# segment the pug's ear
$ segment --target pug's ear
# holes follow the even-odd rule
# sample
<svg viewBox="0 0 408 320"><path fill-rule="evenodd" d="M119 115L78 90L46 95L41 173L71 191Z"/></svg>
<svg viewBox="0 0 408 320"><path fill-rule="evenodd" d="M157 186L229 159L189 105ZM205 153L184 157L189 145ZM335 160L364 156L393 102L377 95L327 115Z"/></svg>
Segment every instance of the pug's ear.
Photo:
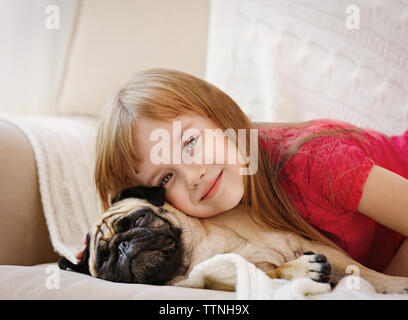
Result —
<svg viewBox="0 0 408 320"><path fill-rule="evenodd" d="M138 186L134 187L130 187L123 190L112 199L111 204L112 205L117 202L124 199L129 198L137 198L146 200L150 203L155 206L163 206L165 202L165 189L162 187L155 187Z"/></svg>
<svg viewBox="0 0 408 320"><path fill-rule="evenodd" d="M90 254L89 250L90 236L88 232L87 237L87 244L85 249L81 260L78 264L74 264L65 258L63 258L63 257L59 259L58 264L59 268L65 270L70 269L73 271L90 275L89 266L89 260Z"/></svg>

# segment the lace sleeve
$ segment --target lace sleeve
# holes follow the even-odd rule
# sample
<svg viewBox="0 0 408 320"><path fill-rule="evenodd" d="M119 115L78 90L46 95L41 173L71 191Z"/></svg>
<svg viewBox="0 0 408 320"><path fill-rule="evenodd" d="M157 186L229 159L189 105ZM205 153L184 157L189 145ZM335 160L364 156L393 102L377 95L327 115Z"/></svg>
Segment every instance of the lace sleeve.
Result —
<svg viewBox="0 0 408 320"><path fill-rule="evenodd" d="M300 195L303 199L312 204L321 208L350 211L356 211L361 197L366 180L374 162L367 154L361 143L354 138L329 136L331 137L318 137L304 144L297 153L292 156L286 163L283 168L288 189L294 194Z"/></svg>

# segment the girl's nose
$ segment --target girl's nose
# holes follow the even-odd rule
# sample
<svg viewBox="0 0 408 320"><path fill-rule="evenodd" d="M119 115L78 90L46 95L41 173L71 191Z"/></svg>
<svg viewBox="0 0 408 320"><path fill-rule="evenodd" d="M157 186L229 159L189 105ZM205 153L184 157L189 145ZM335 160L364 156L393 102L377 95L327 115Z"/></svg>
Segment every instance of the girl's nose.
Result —
<svg viewBox="0 0 408 320"><path fill-rule="evenodd" d="M206 167L202 166L198 167L197 167L190 171L189 169L187 180L188 178L188 183L191 189L193 189L203 182L205 176L207 171Z"/></svg>

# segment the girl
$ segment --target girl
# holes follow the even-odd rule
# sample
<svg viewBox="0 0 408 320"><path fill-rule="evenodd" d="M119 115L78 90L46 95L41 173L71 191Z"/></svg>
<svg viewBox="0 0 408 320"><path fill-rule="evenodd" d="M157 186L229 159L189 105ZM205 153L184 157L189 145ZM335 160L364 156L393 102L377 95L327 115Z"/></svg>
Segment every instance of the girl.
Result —
<svg viewBox="0 0 408 320"><path fill-rule="evenodd" d="M303 123L284 124L280 123L261 124L251 123L248 118L231 98L219 89L207 82L182 72L163 69L153 69L137 73L118 93L114 99L103 111L98 130L94 178L104 209L108 208L112 197L122 189L131 185L164 186L168 203L189 215L205 218L224 212L241 203L255 219L261 219L273 227L298 233L308 238L321 241L344 251L360 263L377 271L397 275L408 276L408 245L405 239L408 233L408 130L404 135L388 137L372 130L365 130L343 122L328 120L316 120ZM180 163L154 164L149 156L157 143L151 140L152 131L159 128L170 133L170 151L181 139L182 153L191 154L198 151L198 141L203 138L204 129L238 130L258 128L259 147L256 173L248 175L241 175L239 170L251 164L223 162L214 164ZM197 134L190 137L182 134L173 140L174 121L180 121L182 132L191 128L197 129ZM248 151L251 141L247 133L245 150L240 149L241 155ZM226 142L222 147L231 146L231 142Z"/></svg>

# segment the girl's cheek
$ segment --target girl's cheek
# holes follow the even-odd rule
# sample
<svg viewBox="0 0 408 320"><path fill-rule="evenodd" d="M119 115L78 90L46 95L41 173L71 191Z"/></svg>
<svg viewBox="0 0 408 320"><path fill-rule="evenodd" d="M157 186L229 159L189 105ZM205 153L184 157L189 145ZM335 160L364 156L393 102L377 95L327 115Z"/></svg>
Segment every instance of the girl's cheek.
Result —
<svg viewBox="0 0 408 320"><path fill-rule="evenodd" d="M238 149L234 142L227 138L224 144L224 155L225 163L235 165L239 163L238 160L239 156L238 155Z"/></svg>
<svg viewBox="0 0 408 320"><path fill-rule="evenodd" d="M184 193L182 189L181 191L179 186L173 185L168 191L166 188L166 198L169 203L173 206L182 211L183 211L182 208L185 207L186 200L185 191Z"/></svg>

